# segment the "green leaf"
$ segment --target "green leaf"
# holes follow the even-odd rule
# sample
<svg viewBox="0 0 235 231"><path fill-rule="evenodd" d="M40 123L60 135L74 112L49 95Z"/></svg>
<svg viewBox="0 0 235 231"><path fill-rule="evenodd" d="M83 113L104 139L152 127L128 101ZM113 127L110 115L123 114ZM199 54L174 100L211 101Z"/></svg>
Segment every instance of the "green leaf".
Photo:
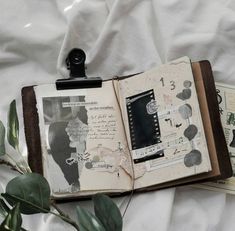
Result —
<svg viewBox="0 0 235 231"><path fill-rule="evenodd" d="M121 231L123 226L122 217L119 209L113 201L107 196L103 194L97 194L93 196L94 206L96 218L97 216L107 231L108 230L117 231Z"/></svg>
<svg viewBox="0 0 235 231"><path fill-rule="evenodd" d="M9 204L13 205L20 201L20 209L21 213L26 214L33 214L42 212L46 213L50 211L50 188L48 183L44 177L36 173L29 173L16 177L10 181L8 183L6 187L6 193L1 195L6 199Z"/></svg>
<svg viewBox="0 0 235 231"><path fill-rule="evenodd" d="M5 128L1 120L0 123L0 156L6 155L5 154Z"/></svg>
<svg viewBox="0 0 235 231"><path fill-rule="evenodd" d="M94 215L89 212L78 206L76 208L78 217L78 221L79 229L81 231L106 231L105 229L100 222Z"/></svg>
<svg viewBox="0 0 235 231"><path fill-rule="evenodd" d="M0 215L5 218L9 212L10 210L8 206L6 204L3 199L0 199Z"/></svg>
<svg viewBox="0 0 235 231"><path fill-rule="evenodd" d="M16 107L16 102L17 101L13 100L10 105L9 111L8 114L8 125L7 138L9 143L14 149L18 148L19 144L19 124L17 112Z"/></svg>
<svg viewBox="0 0 235 231"><path fill-rule="evenodd" d="M3 231L20 231L21 229L22 220L19 208L20 208L20 203L18 203L13 207L12 211L11 209L5 219L0 226L0 230Z"/></svg>

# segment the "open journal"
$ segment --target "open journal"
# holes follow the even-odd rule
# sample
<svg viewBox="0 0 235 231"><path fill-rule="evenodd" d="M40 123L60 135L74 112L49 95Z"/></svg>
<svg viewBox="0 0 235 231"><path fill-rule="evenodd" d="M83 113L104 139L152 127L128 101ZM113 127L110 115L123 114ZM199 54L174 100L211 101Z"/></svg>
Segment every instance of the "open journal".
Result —
<svg viewBox="0 0 235 231"><path fill-rule="evenodd" d="M139 191L180 185L197 181L229 177L232 173L227 149L219 117L219 113L213 77L209 63L205 61L191 64L189 58L183 57L140 74L103 81L101 88L93 88L56 91L55 85L51 84L22 88L25 129L26 139L29 151L29 164L33 170L43 174L51 186L53 198L59 199L88 196L98 192L115 193L117 194L134 190Z"/></svg>

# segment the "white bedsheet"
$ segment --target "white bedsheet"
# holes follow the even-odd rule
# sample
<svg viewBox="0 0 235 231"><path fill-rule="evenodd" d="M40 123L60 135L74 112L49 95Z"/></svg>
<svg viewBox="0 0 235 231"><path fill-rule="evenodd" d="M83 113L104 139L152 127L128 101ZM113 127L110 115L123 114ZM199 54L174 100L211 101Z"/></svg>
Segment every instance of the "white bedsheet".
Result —
<svg viewBox="0 0 235 231"><path fill-rule="evenodd" d="M21 87L34 84L51 83L62 76L66 77L68 73L65 67L64 59L70 49L76 47L83 48L87 54L87 76L100 76L107 78L117 75L125 75L144 71L158 64L186 55L190 57L193 61L207 59L211 61L215 79L223 83L235 84L235 1L225 0L197 0L193 1L183 0L169 0L165 1L155 0L63 0L40 1L28 0L14 0L8 1L0 0L0 119L6 123L7 108L11 100L16 97L21 127L21 143L20 148L25 156L27 152L23 134L22 113L20 91ZM188 187L175 188L135 195L124 218L124 231L131 231L177 231L187 230L194 231L234 230L235 214L235 196ZM24 216L24 227L29 230L38 231L46 231L73 230L73 228L52 215L44 214L29 216ZM17 174L0 165L0 190L4 191L6 182ZM76 219L75 208L77 204L90 208L92 204L88 201L60 205L64 210ZM126 198L115 199L122 211L126 203ZM11 148L7 146L7 152L15 154Z"/></svg>

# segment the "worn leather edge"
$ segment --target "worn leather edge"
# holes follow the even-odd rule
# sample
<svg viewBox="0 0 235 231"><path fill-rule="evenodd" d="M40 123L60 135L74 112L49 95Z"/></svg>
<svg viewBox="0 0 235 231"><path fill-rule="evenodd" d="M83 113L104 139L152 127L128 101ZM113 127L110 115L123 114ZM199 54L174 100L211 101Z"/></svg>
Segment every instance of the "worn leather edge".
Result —
<svg viewBox="0 0 235 231"><path fill-rule="evenodd" d="M38 174L43 174L41 143L39 125L38 111L37 111L35 94L33 86L27 86L29 87L24 87L21 92L22 96L23 112L24 126L26 141L27 146L28 150L28 159L29 165L33 172L40 173Z"/></svg>

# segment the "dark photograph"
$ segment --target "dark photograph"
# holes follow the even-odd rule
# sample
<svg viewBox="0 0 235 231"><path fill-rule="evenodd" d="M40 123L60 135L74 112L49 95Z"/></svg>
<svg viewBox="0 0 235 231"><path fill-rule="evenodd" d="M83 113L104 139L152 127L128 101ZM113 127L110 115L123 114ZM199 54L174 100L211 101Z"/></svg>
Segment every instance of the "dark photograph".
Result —
<svg viewBox="0 0 235 231"><path fill-rule="evenodd" d="M79 177L81 173L83 165L85 160L84 159L86 147L86 139L88 131L88 124L87 111L85 107L81 102L85 102L85 96L74 96L72 97L49 97L43 98L43 107L44 121L46 128L48 140L47 147L48 154L52 156L53 161L58 165L62 172L65 179L70 186L70 192L80 191L80 186Z"/></svg>

